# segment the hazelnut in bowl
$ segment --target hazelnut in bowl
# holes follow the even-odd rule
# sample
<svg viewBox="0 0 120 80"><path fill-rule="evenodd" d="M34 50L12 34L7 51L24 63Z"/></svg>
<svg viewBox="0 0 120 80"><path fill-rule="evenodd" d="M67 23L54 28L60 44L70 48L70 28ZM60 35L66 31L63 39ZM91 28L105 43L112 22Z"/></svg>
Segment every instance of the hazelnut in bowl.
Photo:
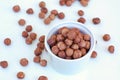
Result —
<svg viewBox="0 0 120 80"><path fill-rule="evenodd" d="M84 25L80 23L76 22L66 22L56 25L49 30L45 38L45 44L46 50L47 50L51 60L50 64L51 64L54 70L63 74L74 74L80 72L83 67L88 65L85 65L88 63L92 52L94 49L95 45L95 41L93 33Z"/></svg>

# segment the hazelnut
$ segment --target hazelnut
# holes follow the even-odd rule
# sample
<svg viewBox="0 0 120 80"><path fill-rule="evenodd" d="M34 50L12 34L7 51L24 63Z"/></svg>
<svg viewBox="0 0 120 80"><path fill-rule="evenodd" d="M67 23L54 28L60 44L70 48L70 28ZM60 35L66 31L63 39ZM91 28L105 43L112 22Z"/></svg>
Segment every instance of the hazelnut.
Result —
<svg viewBox="0 0 120 80"><path fill-rule="evenodd" d="M20 26L24 26L26 23L27 22L23 19L20 19L18 22L18 23Z"/></svg>
<svg viewBox="0 0 120 80"><path fill-rule="evenodd" d="M65 0L60 0L59 3L61 6L65 5Z"/></svg>
<svg viewBox="0 0 120 80"><path fill-rule="evenodd" d="M25 77L25 76L24 72L21 71L17 73L17 78L22 79Z"/></svg>
<svg viewBox="0 0 120 80"><path fill-rule="evenodd" d="M54 54L57 55L59 51L59 50L57 46L53 46L51 49Z"/></svg>
<svg viewBox="0 0 120 80"><path fill-rule="evenodd" d="M97 52L95 51L93 51L91 55L91 58L96 58L97 56Z"/></svg>
<svg viewBox="0 0 120 80"><path fill-rule="evenodd" d="M86 41L86 46L85 47L88 51L90 49L91 43L88 41Z"/></svg>
<svg viewBox="0 0 120 80"><path fill-rule="evenodd" d="M84 40L89 41L91 40L89 39L91 39L89 34L84 34L83 37Z"/></svg>
<svg viewBox="0 0 120 80"><path fill-rule="evenodd" d="M64 19L65 15L63 12L59 12L61 13L58 13L58 18L60 19Z"/></svg>
<svg viewBox="0 0 120 80"><path fill-rule="evenodd" d="M81 40L82 39L78 36L74 39L74 43L79 43Z"/></svg>
<svg viewBox="0 0 120 80"><path fill-rule="evenodd" d="M28 43L28 45L32 44L32 42L33 40L29 37L27 37L25 41L27 45Z"/></svg>
<svg viewBox="0 0 120 80"><path fill-rule="evenodd" d="M44 8L46 5L47 4L43 1L42 0L39 4L39 7Z"/></svg>
<svg viewBox="0 0 120 80"><path fill-rule="evenodd" d="M22 33L22 37L27 38L28 36L28 32L27 31L23 31Z"/></svg>
<svg viewBox="0 0 120 80"><path fill-rule="evenodd" d="M50 24L51 20L49 17L45 19L44 18L44 22L46 25Z"/></svg>
<svg viewBox="0 0 120 80"><path fill-rule="evenodd" d="M78 59L78 58L82 57L82 52L79 50L74 50L73 57L74 59Z"/></svg>
<svg viewBox="0 0 120 80"><path fill-rule="evenodd" d="M108 47L108 51L111 53L114 53L114 49L115 50L113 45L111 45Z"/></svg>
<svg viewBox="0 0 120 80"><path fill-rule="evenodd" d="M45 7L43 7L42 9L41 7L41 12L42 12L46 14L48 11L49 10Z"/></svg>
<svg viewBox="0 0 120 80"><path fill-rule="evenodd" d="M55 19L55 15L54 14L50 14L49 17L52 21L53 20Z"/></svg>
<svg viewBox="0 0 120 80"><path fill-rule="evenodd" d="M26 13L29 14L33 14L34 12L32 8L30 8L26 10Z"/></svg>
<svg viewBox="0 0 120 80"><path fill-rule="evenodd" d="M67 46L71 46L73 42L72 40L68 39L67 40L66 38L65 43Z"/></svg>
<svg viewBox="0 0 120 80"><path fill-rule="evenodd" d="M56 35L52 35L48 40L47 43L50 45L48 46L53 46L56 42Z"/></svg>
<svg viewBox="0 0 120 80"><path fill-rule="evenodd" d="M20 10L20 6L19 5L15 5L14 7L13 5L13 11L15 12L19 12Z"/></svg>
<svg viewBox="0 0 120 80"><path fill-rule="evenodd" d="M100 19L101 18L96 17L92 19L92 22L95 24L99 24L101 22Z"/></svg>
<svg viewBox="0 0 120 80"><path fill-rule="evenodd" d="M86 46L86 42L83 40L82 39L80 43L78 43L78 44L80 48L85 48Z"/></svg>
<svg viewBox="0 0 120 80"><path fill-rule="evenodd" d="M44 12L40 12L39 14L39 18L41 18L41 19L45 18L45 13Z"/></svg>
<svg viewBox="0 0 120 80"><path fill-rule="evenodd" d="M69 29L67 27L63 27L61 30L61 34L65 37L66 37L68 32L69 32Z"/></svg>
<svg viewBox="0 0 120 80"><path fill-rule="evenodd" d="M39 77L38 80L47 80L49 79L45 76L43 75Z"/></svg>
<svg viewBox="0 0 120 80"><path fill-rule="evenodd" d="M44 43L40 42L37 44L37 47L41 48L43 50L45 47Z"/></svg>
<svg viewBox="0 0 120 80"><path fill-rule="evenodd" d="M32 26L31 25L27 25L25 29L26 29L27 32L31 32L32 30Z"/></svg>
<svg viewBox="0 0 120 80"><path fill-rule="evenodd" d="M47 60L43 59L40 60L40 65L44 67L47 65Z"/></svg>
<svg viewBox="0 0 120 80"><path fill-rule="evenodd" d="M80 17L77 21L84 24L86 21L86 19L82 17Z"/></svg>
<svg viewBox="0 0 120 80"><path fill-rule="evenodd" d="M79 48L78 44L74 44L70 47L73 49L79 49Z"/></svg>
<svg viewBox="0 0 120 80"><path fill-rule="evenodd" d="M58 15L58 11L54 9L54 10L51 11L51 15L52 14L56 15L54 16Z"/></svg>
<svg viewBox="0 0 120 80"><path fill-rule="evenodd" d="M27 66L28 65L28 61L27 58L23 58L20 60L20 64L23 66Z"/></svg>
<svg viewBox="0 0 120 80"><path fill-rule="evenodd" d="M78 35L80 32L81 31L77 28L71 28L71 30L76 32Z"/></svg>
<svg viewBox="0 0 120 80"><path fill-rule="evenodd" d="M2 61L1 60L0 65L2 68L7 68L8 66L8 62L6 61Z"/></svg>
<svg viewBox="0 0 120 80"><path fill-rule="evenodd" d="M65 52L63 51L59 51L58 53L58 57L59 57L64 59L66 56Z"/></svg>
<svg viewBox="0 0 120 80"><path fill-rule="evenodd" d="M39 56L35 56L33 59L34 62L36 63L40 63L41 57Z"/></svg>
<svg viewBox="0 0 120 80"><path fill-rule="evenodd" d="M82 10L78 10L78 14L79 16L83 16L84 15L84 11Z"/></svg>
<svg viewBox="0 0 120 80"><path fill-rule="evenodd" d="M79 49L81 50L82 54L82 56L86 55L87 54L87 50L84 48Z"/></svg>
<svg viewBox="0 0 120 80"><path fill-rule="evenodd" d="M5 38L4 40L4 44L8 46L11 44L11 39L9 38Z"/></svg>
<svg viewBox="0 0 120 80"><path fill-rule="evenodd" d="M45 38L45 35L43 35L39 37L39 41L42 42L44 42Z"/></svg>
<svg viewBox="0 0 120 80"><path fill-rule="evenodd" d="M61 50L65 50L66 48L66 47L65 43L60 41L60 42L57 43L57 45L60 51Z"/></svg>
<svg viewBox="0 0 120 80"><path fill-rule="evenodd" d="M38 56L42 54L42 49L37 47L34 51L34 53L37 57Z"/></svg>
<svg viewBox="0 0 120 80"><path fill-rule="evenodd" d="M109 41L111 38L109 34L104 34L103 37L104 42L105 41Z"/></svg>
<svg viewBox="0 0 120 80"><path fill-rule="evenodd" d="M70 57L71 56L73 55L73 49L69 48L68 48L64 51L66 52L66 56Z"/></svg>
<svg viewBox="0 0 120 80"><path fill-rule="evenodd" d="M37 36L37 34L33 32L31 33L30 34L30 38L33 40L35 40Z"/></svg>
<svg viewBox="0 0 120 80"><path fill-rule="evenodd" d="M63 41L64 39L64 37L60 34L58 34L56 39L59 43L59 41Z"/></svg>
<svg viewBox="0 0 120 80"><path fill-rule="evenodd" d="M71 6L72 5L72 1L71 0L67 0L66 2L66 6Z"/></svg>
<svg viewBox="0 0 120 80"><path fill-rule="evenodd" d="M86 0L80 0L80 4L84 7L86 7L88 5L88 1Z"/></svg>
<svg viewBox="0 0 120 80"><path fill-rule="evenodd" d="M76 38L77 34L77 33L71 30L67 33L67 35L68 39L72 40Z"/></svg>

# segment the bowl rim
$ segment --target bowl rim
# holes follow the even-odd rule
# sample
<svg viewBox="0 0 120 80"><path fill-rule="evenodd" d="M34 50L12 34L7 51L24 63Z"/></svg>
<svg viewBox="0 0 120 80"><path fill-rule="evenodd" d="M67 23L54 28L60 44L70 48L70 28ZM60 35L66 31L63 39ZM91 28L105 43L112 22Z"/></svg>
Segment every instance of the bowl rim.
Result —
<svg viewBox="0 0 120 80"><path fill-rule="evenodd" d="M48 53L53 57L62 61L69 62L75 62L81 60L85 58L91 54L95 47L95 37L92 31L85 26L84 24L77 22L67 21L69 22L63 22L55 25L49 30L45 36L45 47ZM66 59L68 60L64 59L63 59L53 54L50 48L49 47L48 43L47 42L49 33L57 26L61 26L63 27L60 27L56 29L58 30L60 28L64 27L64 26L61 25L65 25L63 24L73 24L83 26L85 30L86 29L91 35L90 34L91 38L92 40L93 38L92 42L93 40L93 46L92 44L89 50L86 55L83 56L83 57L76 59L71 59L73 60L69 59L71 60ZM76 28L76 27L75 26L75 28ZM90 42L91 42L91 41L90 40Z"/></svg>

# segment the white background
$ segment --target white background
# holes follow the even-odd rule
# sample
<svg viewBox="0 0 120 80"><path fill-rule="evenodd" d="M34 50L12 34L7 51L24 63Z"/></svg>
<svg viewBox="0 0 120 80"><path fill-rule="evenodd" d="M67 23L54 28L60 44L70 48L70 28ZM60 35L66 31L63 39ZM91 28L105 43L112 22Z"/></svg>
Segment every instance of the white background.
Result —
<svg viewBox="0 0 120 80"><path fill-rule="evenodd" d="M0 0L0 61L5 60L7 60L9 64L8 68L4 69L0 67L0 80L17 80L16 75L18 71L22 71L25 72L26 76L25 76L24 80L37 80L40 75L45 75L47 76L49 80L120 80L120 49L120 39L119 35L120 33L119 29L120 25L120 8L119 10L120 4L119 6L120 1L118 0L90 0L90 4L86 7L82 7L77 0L71 7L61 6L59 4L59 0L43 0L46 2L48 10L51 11L52 9L56 9L60 12L63 11L66 15L65 19L61 20L60 21L57 17L54 21L52 21L50 25L44 25L43 20L39 19L38 16L40 9L38 5L41 0ZM24 18L27 22L26 25L31 24L33 27L33 32L36 32L38 36L37 35L37 39L41 35L46 34L49 29L53 26L59 23L69 21L76 21L79 17L77 13L77 11L80 9L84 10L85 14L83 17L88 21L84 24L94 33L98 43L95 49L98 53L98 55L96 59L90 59L88 66L83 70L79 73L75 75L68 75L60 74L56 72L51 68L48 57L45 52L42 54L42 58L44 58L48 59L48 64L46 67L42 67L38 64L35 64L33 61L34 54L34 50L38 41L39 40L34 41L32 45L27 45L25 44L25 40L21 36L22 31L25 30L25 26L23 27L19 26L17 22L20 18ZM24 57L29 59L29 64L27 67L23 67L19 64L19 60ZM93 25L91 21L92 17L100 17L101 19L101 24L97 25ZM111 40L108 42L104 42L102 39L103 34L104 34L108 32L111 36ZM5 37L10 37L13 43L9 46L5 46L3 42L4 38L7 38ZM21 11L18 13L14 13L11 7L17 4L21 6ZM115 50L114 54L109 54L108 50L107 52L107 47L111 44L115 46ZM25 10L32 7L34 10L34 15L27 15L25 11L27 11Z"/></svg>

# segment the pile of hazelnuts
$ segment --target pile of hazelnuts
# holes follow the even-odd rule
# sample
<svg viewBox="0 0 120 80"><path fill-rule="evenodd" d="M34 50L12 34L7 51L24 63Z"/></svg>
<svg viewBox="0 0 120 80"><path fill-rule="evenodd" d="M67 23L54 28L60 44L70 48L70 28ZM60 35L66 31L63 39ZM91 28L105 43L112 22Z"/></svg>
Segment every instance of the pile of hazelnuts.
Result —
<svg viewBox="0 0 120 80"><path fill-rule="evenodd" d="M48 41L47 41L51 49L51 50L53 53L54 54L59 57L65 59L69 59L67 60L72 59L77 59L83 57L85 55L86 55L90 48L91 44L90 39L91 39L90 35L82 32L77 28L73 27L75 28L69 28L66 26L67 27L63 27L59 29L58 30L58 31L49 38Z"/></svg>

